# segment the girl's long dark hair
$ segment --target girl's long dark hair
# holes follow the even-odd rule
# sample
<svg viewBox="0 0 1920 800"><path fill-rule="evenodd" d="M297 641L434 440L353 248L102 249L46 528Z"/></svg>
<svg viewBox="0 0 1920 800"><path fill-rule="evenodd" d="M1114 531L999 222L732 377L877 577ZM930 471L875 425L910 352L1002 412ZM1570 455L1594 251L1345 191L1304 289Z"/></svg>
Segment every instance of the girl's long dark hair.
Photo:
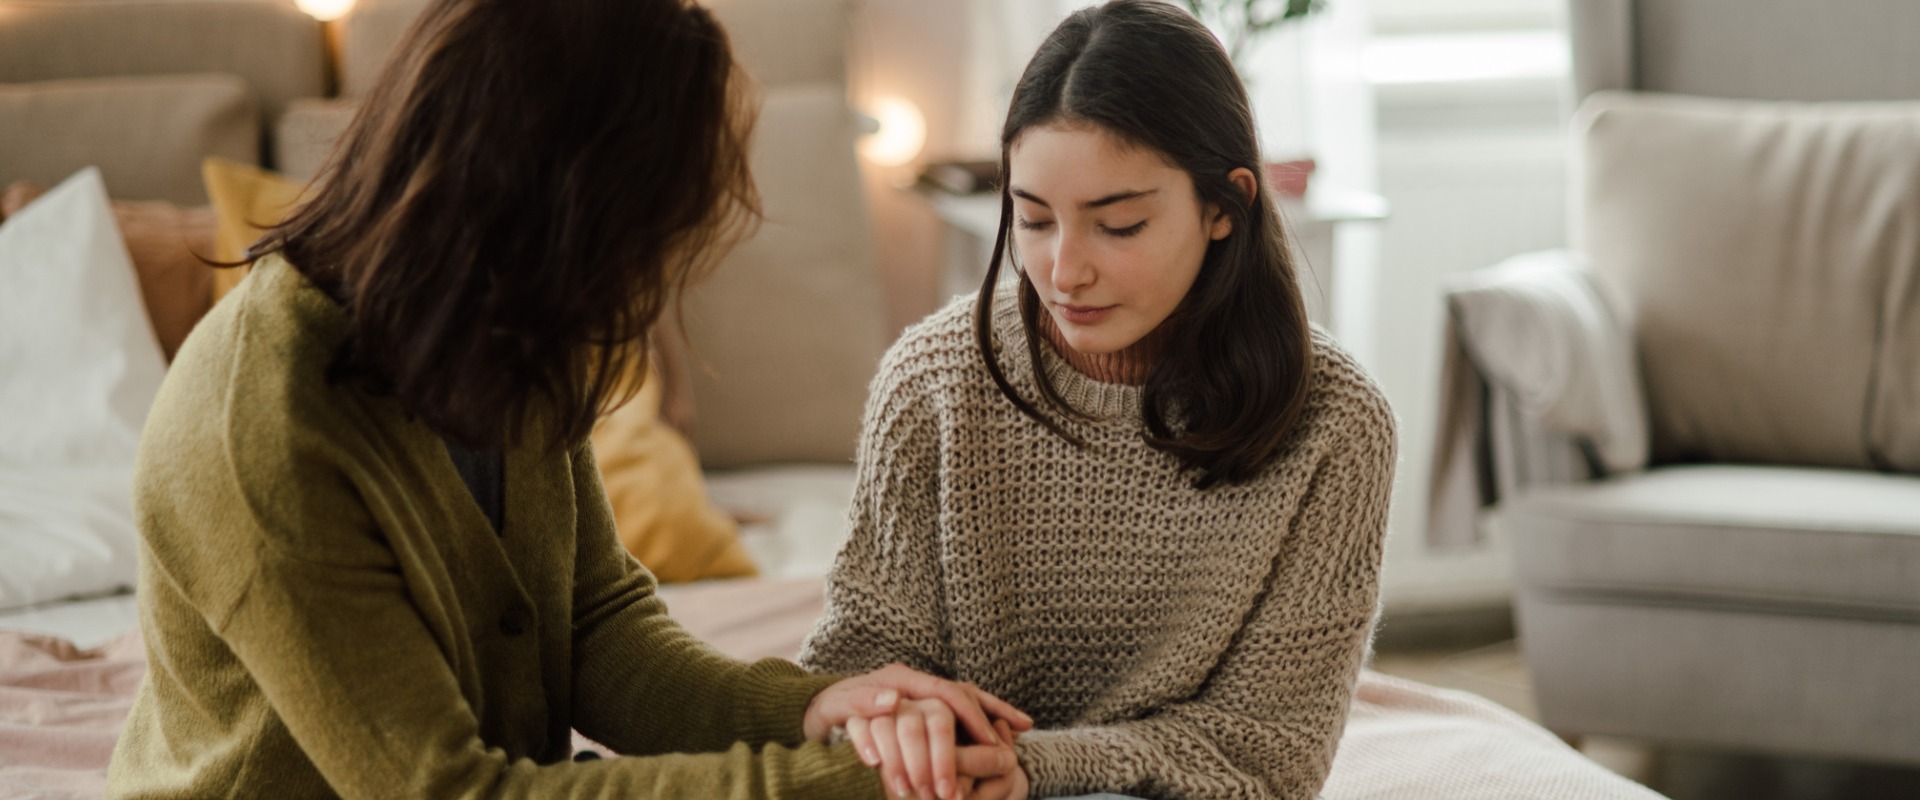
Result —
<svg viewBox="0 0 1920 800"><path fill-rule="evenodd" d="M757 220L758 203L747 164L748 95L723 30L708 12L688 0L435 0L413 24L316 182L313 199L254 246L249 261L276 252L343 304L349 320L339 371L393 395L431 429L468 447L517 445L532 420L556 448L585 438L600 412L630 396L650 328L684 285Z"/></svg>
<svg viewBox="0 0 1920 800"><path fill-rule="evenodd" d="M1202 24L1174 6L1152 0L1116 0L1074 13L1045 39L1018 82L1001 136L1001 219L990 263L975 305L975 334L986 367L1002 393L1024 413L1061 437L1080 442L1065 426L1015 390L993 353L993 304L1013 222L1008 162L1012 146L1028 128L1050 124L1088 124L1163 156L1190 175L1203 207L1216 206L1232 220L1231 234L1210 244L1198 275L1184 300L1163 325L1166 342L1143 387L1142 408L1150 446L1175 456L1196 472L1195 488L1247 481L1277 454L1302 414L1311 378L1312 341L1292 255L1265 178L1250 103L1224 49ZM1033 377L1046 406L1062 414L1078 417L1041 370L1040 300L1029 280L1020 280L1019 305ZM1252 202L1228 177L1237 167L1252 170L1260 187Z"/></svg>

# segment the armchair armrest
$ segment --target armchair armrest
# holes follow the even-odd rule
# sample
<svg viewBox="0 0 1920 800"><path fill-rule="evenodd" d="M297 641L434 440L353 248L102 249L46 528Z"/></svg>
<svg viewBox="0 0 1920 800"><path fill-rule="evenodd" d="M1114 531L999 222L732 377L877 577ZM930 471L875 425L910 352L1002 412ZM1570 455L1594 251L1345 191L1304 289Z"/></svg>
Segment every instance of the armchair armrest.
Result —
<svg viewBox="0 0 1920 800"><path fill-rule="evenodd" d="M1459 276L1446 286L1446 323L1441 415L1430 493L1428 538L1432 545L1447 546L1478 542L1478 511L1529 485L1576 481L1644 468L1648 457L1648 422L1630 319L1610 301L1580 255L1566 250L1519 255L1498 265Z"/></svg>

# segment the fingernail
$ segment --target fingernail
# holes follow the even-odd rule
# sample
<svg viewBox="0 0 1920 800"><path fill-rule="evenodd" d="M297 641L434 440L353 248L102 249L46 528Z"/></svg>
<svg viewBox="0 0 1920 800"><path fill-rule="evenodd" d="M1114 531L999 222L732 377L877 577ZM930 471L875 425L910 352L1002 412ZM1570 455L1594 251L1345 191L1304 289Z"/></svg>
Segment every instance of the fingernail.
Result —
<svg viewBox="0 0 1920 800"><path fill-rule="evenodd" d="M998 771L1002 773L1010 772L1016 764L1013 763L1015 758L1012 753L1001 752L997 759Z"/></svg>
<svg viewBox="0 0 1920 800"><path fill-rule="evenodd" d="M860 750L860 755L864 763L870 767L878 766L879 760L876 752L870 748L865 748Z"/></svg>
<svg viewBox="0 0 1920 800"><path fill-rule="evenodd" d="M904 778L896 778L892 783L896 797L905 798L910 798L911 794Z"/></svg>
<svg viewBox="0 0 1920 800"><path fill-rule="evenodd" d="M942 800L953 800L953 786L951 782L943 779L938 784L938 793Z"/></svg>
<svg viewBox="0 0 1920 800"><path fill-rule="evenodd" d="M884 689L876 697L876 702L882 706L890 706L897 702L898 698L898 694L896 690L892 689Z"/></svg>

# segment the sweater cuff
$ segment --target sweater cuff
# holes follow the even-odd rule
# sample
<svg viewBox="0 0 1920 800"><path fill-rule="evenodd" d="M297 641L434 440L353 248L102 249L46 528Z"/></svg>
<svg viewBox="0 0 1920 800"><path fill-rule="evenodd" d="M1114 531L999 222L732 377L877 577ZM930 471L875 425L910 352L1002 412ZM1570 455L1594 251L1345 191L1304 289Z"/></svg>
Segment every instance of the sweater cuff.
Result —
<svg viewBox="0 0 1920 800"><path fill-rule="evenodd" d="M809 759L803 764L796 764L792 775L793 797L798 798L819 798L823 800L841 800L869 798L884 800L887 796L878 770L863 764L850 744L842 743L825 748L822 758ZM818 745L811 745L806 748L810 750Z"/></svg>
<svg viewBox="0 0 1920 800"><path fill-rule="evenodd" d="M814 675L783 659L769 658L752 663L739 683L730 688L736 699L737 716L735 730L738 740L752 743L775 742L792 746L804 742L804 715L812 701L821 691L845 678L838 675Z"/></svg>
<svg viewBox="0 0 1920 800"><path fill-rule="evenodd" d="M1105 791L1119 791L1124 788L1113 784L1112 774L1116 767L1116 752L1088 740L1089 731L1070 732L1037 730L1021 734L1014 744L1020 764L1027 775L1030 785L1029 796L1034 798L1067 797Z"/></svg>

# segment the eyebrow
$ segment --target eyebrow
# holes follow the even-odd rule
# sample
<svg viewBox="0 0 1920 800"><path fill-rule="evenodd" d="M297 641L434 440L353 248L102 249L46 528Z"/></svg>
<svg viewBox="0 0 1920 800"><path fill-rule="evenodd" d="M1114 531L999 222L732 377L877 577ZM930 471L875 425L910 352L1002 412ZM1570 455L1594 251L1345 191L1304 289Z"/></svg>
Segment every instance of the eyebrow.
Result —
<svg viewBox="0 0 1920 800"><path fill-rule="evenodd" d="M1156 194L1159 190L1127 190L1113 193L1081 204L1084 209L1095 209L1131 200L1143 198ZM1019 187L1012 187L1009 193L1045 207L1052 208L1048 202L1033 194Z"/></svg>

